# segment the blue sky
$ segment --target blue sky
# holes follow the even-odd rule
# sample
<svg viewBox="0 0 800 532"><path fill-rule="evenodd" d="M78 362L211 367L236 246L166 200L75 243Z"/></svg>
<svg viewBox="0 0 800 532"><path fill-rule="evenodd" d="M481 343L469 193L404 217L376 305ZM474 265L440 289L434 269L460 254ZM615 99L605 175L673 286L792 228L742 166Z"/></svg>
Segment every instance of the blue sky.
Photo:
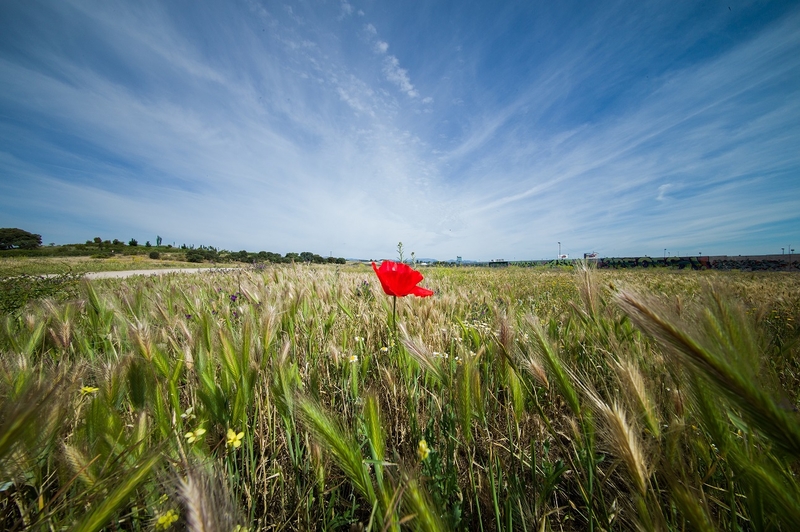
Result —
<svg viewBox="0 0 800 532"><path fill-rule="evenodd" d="M601 256L719 254L779 253L782 246L800 247L800 5L795 2L512 2L335 0L115 2L56 1L0 2L0 225L41 233L45 242L81 242L95 236L206 245L235 250L304 251L350 257L391 258L398 240L419 257L535 259L555 256L559 246L573 257L596 250Z"/></svg>

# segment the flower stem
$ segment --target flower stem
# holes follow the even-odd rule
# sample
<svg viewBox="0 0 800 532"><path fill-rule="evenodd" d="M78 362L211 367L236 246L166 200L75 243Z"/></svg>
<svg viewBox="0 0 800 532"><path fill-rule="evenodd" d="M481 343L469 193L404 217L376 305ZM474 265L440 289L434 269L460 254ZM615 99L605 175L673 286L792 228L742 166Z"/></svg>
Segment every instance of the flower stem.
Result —
<svg viewBox="0 0 800 532"><path fill-rule="evenodd" d="M394 340L396 340L397 336L396 312L396 303L397 297L393 295L393 318L392 322L393 326L393 330Z"/></svg>

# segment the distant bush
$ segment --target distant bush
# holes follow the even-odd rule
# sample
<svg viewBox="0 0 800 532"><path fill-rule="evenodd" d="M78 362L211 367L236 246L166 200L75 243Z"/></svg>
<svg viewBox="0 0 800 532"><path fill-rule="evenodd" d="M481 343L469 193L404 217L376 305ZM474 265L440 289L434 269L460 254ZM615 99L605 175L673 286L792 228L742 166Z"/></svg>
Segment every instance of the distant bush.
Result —
<svg viewBox="0 0 800 532"><path fill-rule="evenodd" d="M214 261L218 260L218 252L212 249L188 249L185 254L187 262L199 263L205 260L210 260Z"/></svg>
<svg viewBox="0 0 800 532"><path fill-rule="evenodd" d="M152 259L159 259L160 257L160 253L157 251L151 251L149 254L149 258Z"/></svg>

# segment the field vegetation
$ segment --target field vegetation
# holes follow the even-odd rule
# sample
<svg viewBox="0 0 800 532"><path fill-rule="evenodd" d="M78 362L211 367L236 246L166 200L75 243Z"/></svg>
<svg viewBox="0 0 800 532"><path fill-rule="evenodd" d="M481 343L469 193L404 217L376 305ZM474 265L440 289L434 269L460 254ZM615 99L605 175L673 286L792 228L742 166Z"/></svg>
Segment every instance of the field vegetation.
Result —
<svg viewBox="0 0 800 532"><path fill-rule="evenodd" d="M434 297L397 301L397 334L392 326L392 304L369 267L295 264L227 272L77 282L72 291L57 298L36 298L0 317L0 529L7 530L421 530L796 530L800 519L798 392L800 388L800 278L793 274L671 271L594 271L590 269L455 268L422 270Z"/></svg>
<svg viewBox="0 0 800 532"><path fill-rule="evenodd" d="M173 255L160 253L159 260L150 259L147 255L122 255L104 259L88 257L42 257L38 258L16 257L0 257L0 278L6 278L24 275L34 276L47 275L59 275L69 273L78 275L90 272L107 271L145 270L166 268L213 267L212 263L196 264L187 264L183 255L177 254Z"/></svg>

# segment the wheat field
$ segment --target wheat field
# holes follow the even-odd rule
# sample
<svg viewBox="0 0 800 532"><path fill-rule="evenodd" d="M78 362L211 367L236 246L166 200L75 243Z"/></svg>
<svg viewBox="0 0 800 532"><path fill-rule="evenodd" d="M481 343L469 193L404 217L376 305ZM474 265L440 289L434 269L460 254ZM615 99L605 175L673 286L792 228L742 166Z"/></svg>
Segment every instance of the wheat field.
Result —
<svg viewBox="0 0 800 532"><path fill-rule="evenodd" d="M797 530L800 523L798 391L800 387L800 276L780 273L649 271L596 271L581 264L572 269L425 269L423 285L435 291L434 297L398 299L396 328L392 320L392 305L369 266L278 266L249 270L81 282L65 297L35 300L4 316L0 336L0 530L426 530L540 531L557 530Z"/></svg>

